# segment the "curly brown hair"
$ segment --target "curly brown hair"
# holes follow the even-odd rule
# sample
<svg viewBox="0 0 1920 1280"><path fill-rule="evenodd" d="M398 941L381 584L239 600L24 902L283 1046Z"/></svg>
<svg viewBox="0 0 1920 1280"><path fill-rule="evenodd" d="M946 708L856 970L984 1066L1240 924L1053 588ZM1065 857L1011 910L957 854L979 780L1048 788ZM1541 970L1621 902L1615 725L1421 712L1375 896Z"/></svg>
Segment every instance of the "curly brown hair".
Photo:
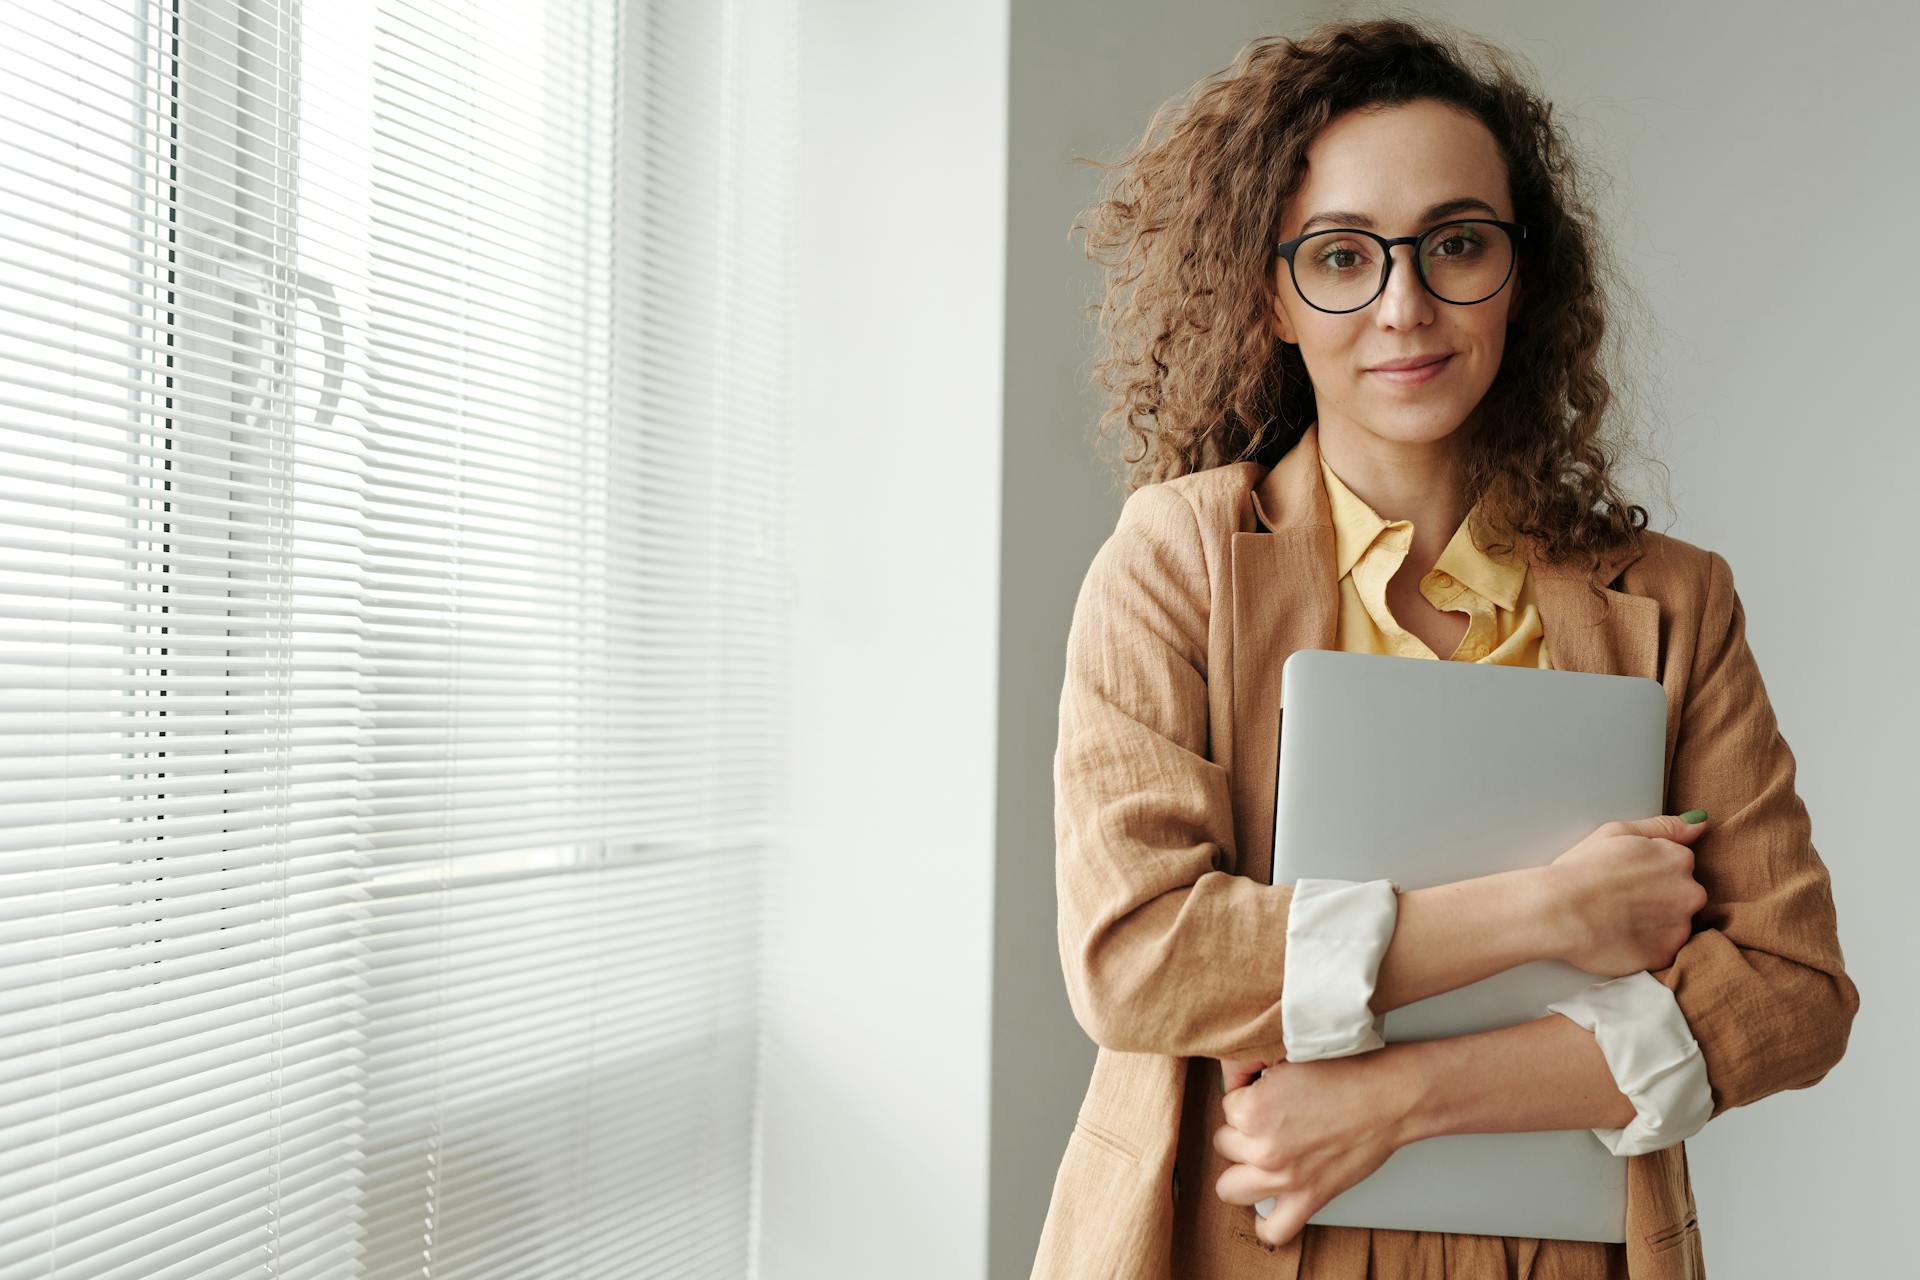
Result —
<svg viewBox="0 0 1920 1280"><path fill-rule="evenodd" d="M1618 452L1646 456L1609 410L1616 398L1602 350L1609 333L1609 296L1624 289L1581 192L1572 143L1518 57L1483 39L1414 17L1328 23L1297 39L1269 35L1249 42L1232 62L1156 112L1143 138L1114 163L1075 158L1109 172L1098 197L1072 225L1086 231L1086 256L1105 267L1106 296L1094 306L1106 350L1093 372L1109 401L1094 430L1100 440L1119 424L1143 447L1125 458L1127 488L1249 459L1270 467L1295 444L1316 416L1314 391L1299 349L1280 341L1271 324L1274 252L1283 205L1302 183L1310 143L1332 119L1350 110L1433 98L1463 108L1486 124L1507 163L1515 220L1529 226L1518 315L1499 369L1462 444L1461 473L1468 506L1486 495L1514 532L1535 537L1550 562L1585 558L1591 567L1609 549L1640 546L1648 512L1626 501L1611 473Z"/></svg>

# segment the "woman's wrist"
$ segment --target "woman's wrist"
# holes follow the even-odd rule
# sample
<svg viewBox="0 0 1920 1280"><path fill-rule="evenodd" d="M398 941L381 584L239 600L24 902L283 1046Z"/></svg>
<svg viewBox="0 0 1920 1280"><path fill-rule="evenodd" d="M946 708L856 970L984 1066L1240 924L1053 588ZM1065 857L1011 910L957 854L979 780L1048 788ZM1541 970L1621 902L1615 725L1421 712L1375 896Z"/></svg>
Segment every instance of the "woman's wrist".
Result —
<svg viewBox="0 0 1920 1280"><path fill-rule="evenodd" d="M1562 960L1572 949L1575 924L1559 878L1549 864L1515 871L1520 897L1526 902L1520 922L1529 940L1526 947L1534 960Z"/></svg>
<svg viewBox="0 0 1920 1280"><path fill-rule="evenodd" d="M1568 921L1560 879L1544 866L1517 869L1401 893L1393 935L1379 966L1370 1007L1376 1016L1475 982L1523 964L1562 957L1568 948Z"/></svg>
<svg viewBox="0 0 1920 1280"><path fill-rule="evenodd" d="M1435 1062L1427 1046L1445 1041L1408 1041L1388 1044L1370 1055L1379 1061L1384 1084L1381 1104L1390 1119L1396 1146L1404 1146L1435 1135L1436 1083Z"/></svg>

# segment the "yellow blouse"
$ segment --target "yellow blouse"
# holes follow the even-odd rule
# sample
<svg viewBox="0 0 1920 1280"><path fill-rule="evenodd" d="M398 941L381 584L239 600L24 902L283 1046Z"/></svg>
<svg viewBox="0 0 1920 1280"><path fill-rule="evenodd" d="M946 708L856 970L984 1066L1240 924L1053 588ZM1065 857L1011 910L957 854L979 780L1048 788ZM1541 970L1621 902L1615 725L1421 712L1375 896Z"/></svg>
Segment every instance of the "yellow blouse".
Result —
<svg viewBox="0 0 1920 1280"><path fill-rule="evenodd" d="M1482 504L1476 503L1419 586L1422 596L1441 611L1466 611L1470 626L1449 660L1551 668L1527 563L1519 548L1499 555L1476 548L1468 529L1486 524ZM1322 454L1320 462L1334 528L1341 600L1338 616L1339 650L1427 658L1439 657L1426 643L1395 621L1386 603L1386 586L1399 570L1411 546L1413 526L1409 520L1385 521L1332 471Z"/></svg>

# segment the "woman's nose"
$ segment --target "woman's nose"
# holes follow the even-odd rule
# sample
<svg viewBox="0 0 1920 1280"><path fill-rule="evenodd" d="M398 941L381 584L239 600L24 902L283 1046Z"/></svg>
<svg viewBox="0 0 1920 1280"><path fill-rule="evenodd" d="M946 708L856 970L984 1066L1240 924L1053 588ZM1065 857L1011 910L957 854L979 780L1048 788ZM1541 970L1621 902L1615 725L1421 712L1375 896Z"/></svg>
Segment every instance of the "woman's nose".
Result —
<svg viewBox="0 0 1920 1280"><path fill-rule="evenodd" d="M1379 323L1392 329L1413 327L1431 320L1434 300L1421 283L1417 272L1414 245L1396 245L1390 252L1398 258L1392 264L1383 294L1379 300Z"/></svg>

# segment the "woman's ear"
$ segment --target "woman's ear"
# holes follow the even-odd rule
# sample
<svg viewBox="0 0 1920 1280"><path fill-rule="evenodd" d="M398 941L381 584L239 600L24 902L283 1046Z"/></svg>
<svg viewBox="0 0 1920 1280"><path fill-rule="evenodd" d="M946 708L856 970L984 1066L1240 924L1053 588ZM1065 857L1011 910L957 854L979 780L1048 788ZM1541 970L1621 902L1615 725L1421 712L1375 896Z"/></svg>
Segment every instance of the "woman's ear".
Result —
<svg viewBox="0 0 1920 1280"><path fill-rule="evenodd" d="M1270 330L1280 341L1289 345L1296 345L1296 337L1286 315L1281 299L1281 291L1289 269L1285 261L1275 254L1268 278L1267 300L1268 304L1268 319Z"/></svg>
<svg viewBox="0 0 1920 1280"><path fill-rule="evenodd" d="M1269 316L1270 326L1275 336L1283 343L1296 346L1296 341L1277 295L1270 294L1269 299L1270 312Z"/></svg>

